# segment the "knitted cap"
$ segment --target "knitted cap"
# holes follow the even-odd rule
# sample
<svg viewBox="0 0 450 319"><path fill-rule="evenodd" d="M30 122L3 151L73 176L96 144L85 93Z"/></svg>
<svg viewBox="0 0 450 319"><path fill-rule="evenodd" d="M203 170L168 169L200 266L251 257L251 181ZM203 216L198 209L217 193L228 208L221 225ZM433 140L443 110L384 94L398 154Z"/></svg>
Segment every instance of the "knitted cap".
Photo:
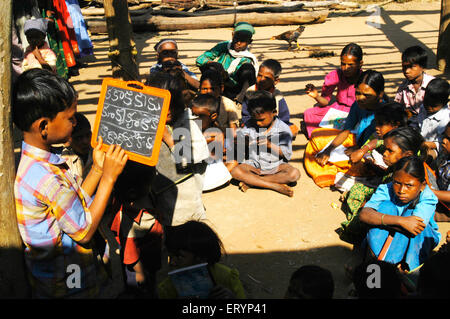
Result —
<svg viewBox="0 0 450 319"><path fill-rule="evenodd" d="M47 20L43 18L38 18L40 19L32 19L25 21L24 28L24 33L25 33L29 30L34 29L38 30L45 34L47 30L47 25L48 21Z"/></svg>
<svg viewBox="0 0 450 319"><path fill-rule="evenodd" d="M178 47L176 41L172 39L164 39L160 40L157 44L155 44L154 48L156 52L159 52L159 48L165 43L171 42L171 43L175 44L175 46L178 50Z"/></svg>
<svg viewBox="0 0 450 319"><path fill-rule="evenodd" d="M235 25L234 32L241 31L245 31L249 32L253 35L255 32L255 31L252 25L246 22L239 22Z"/></svg>

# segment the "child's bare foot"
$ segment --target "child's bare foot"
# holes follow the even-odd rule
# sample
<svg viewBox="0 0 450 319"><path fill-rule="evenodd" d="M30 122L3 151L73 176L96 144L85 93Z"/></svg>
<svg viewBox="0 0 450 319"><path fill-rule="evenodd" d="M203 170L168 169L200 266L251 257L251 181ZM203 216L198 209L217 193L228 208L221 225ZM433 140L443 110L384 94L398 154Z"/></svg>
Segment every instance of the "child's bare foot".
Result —
<svg viewBox="0 0 450 319"><path fill-rule="evenodd" d="M243 182L240 182L239 184L239 188L242 192L246 192L249 188L249 186Z"/></svg>
<svg viewBox="0 0 450 319"><path fill-rule="evenodd" d="M276 184L276 187L275 185L274 190L282 194L286 195L290 197L293 197L294 192L293 189L285 184Z"/></svg>

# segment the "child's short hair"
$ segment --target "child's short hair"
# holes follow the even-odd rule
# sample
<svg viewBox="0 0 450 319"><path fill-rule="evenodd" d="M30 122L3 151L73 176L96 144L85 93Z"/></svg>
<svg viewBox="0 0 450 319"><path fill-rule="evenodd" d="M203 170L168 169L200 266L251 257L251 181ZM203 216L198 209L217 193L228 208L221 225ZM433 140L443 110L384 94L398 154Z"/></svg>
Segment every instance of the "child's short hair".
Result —
<svg viewBox="0 0 450 319"><path fill-rule="evenodd" d="M277 60L273 59L269 59L264 61L263 62L260 66L260 68L263 67L265 67L271 70L275 78L278 78L281 74L282 70L282 66L281 65Z"/></svg>
<svg viewBox="0 0 450 319"><path fill-rule="evenodd" d="M20 75L13 88L12 99L12 116L14 124L22 131L28 131L33 123L40 118L47 117L53 120L58 113L70 108L77 99L77 94L74 88L67 80L45 69L30 69Z"/></svg>
<svg viewBox="0 0 450 319"><path fill-rule="evenodd" d="M221 63L214 61L213 61L200 66L200 71L202 75L207 71L210 70L215 71L219 73L221 77L222 84L226 82L226 81L229 77L229 75L226 71Z"/></svg>
<svg viewBox="0 0 450 319"><path fill-rule="evenodd" d="M288 288L285 297L289 299L332 299L334 291L334 282L333 277L330 271L319 266L315 265L305 265L296 270L291 276Z"/></svg>
<svg viewBox="0 0 450 319"><path fill-rule="evenodd" d="M450 269L450 243L445 243L440 248L437 253L428 258L421 267L418 280L417 290L420 298L446 299L450 299L450 290L448 289L450 286L450 272L447 270Z"/></svg>
<svg viewBox="0 0 450 319"><path fill-rule="evenodd" d="M403 105L397 102L389 102L384 105L381 109L376 111L375 116L375 120L377 124L390 124L397 125L400 127L407 125L408 116L405 110Z"/></svg>
<svg viewBox="0 0 450 319"><path fill-rule="evenodd" d="M426 51L422 47L418 46L411 46L406 49L402 54L402 62L405 63L409 63L413 65L416 64L422 67L422 68L426 68L427 66L428 57Z"/></svg>
<svg viewBox="0 0 450 319"><path fill-rule="evenodd" d="M210 83L212 87L219 87L223 84L223 80L222 77L219 72L209 69L211 70L207 70L201 75L200 82L201 83L206 80L208 80Z"/></svg>
<svg viewBox="0 0 450 319"><path fill-rule="evenodd" d="M207 108L210 114L217 113L219 112L220 100L220 98L216 98L216 97L210 94L201 94L197 96L192 100L192 107Z"/></svg>
<svg viewBox="0 0 450 319"><path fill-rule="evenodd" d="M426 106L437 106L439 105L444 106L448 103L450 90L450 86L448 82L441 78L435 78L429 82L426 88L425 87L425 92L423 104Z"/></svg>
<svg viewBox="0 0 450 319"><path fill-rule="evenodd" d="M372 258L367 261L357 266L354 271L353 278L353 282L359 299L392 299L399 298L401 294L401 280L397 271L396 265L383 261L377 260L376 258ZM380 278L380 285L375 287L368 287L368 277L372 275L374 271L367 267L379 267Z"/></svg>
<svg viewBox="0 0 450 319"><path fill-rule="evenodd" d="M340 57L342 58L345 55L350 55L355 57L359 61L361 61L363 56L363 52L361 47L358 44L354 43L349 43L342 49Z"/></svg>
<svg viewBox="0 0 450 319"><path fill-rule="evenodd" d="M91 130L91 125L89 121L85 115L79 112L76 112L75 115L76 123L77 123L73 129L72 134L73 135L75 135L80 131L84 129L88 129Z"/></svg>
<svg viewBox="0 0 450 319"><path fill-rule="evenodd" d="M216 232L203 222L192 220L181 225L169 227L165 233L165 246L169 252L176 252L182 250L188 251L195 256L205 260L208 264L212 265L220 261L223 250L223 246L221 241Z"/></svg>
<svg viewBox="0 0 450 319"><path fill-rule="evenodd" d="M276 100L270 92L264 91L250 91L246 93L248 109L251 115L264 113L265 112L272 112L276 110Z"/></svg>

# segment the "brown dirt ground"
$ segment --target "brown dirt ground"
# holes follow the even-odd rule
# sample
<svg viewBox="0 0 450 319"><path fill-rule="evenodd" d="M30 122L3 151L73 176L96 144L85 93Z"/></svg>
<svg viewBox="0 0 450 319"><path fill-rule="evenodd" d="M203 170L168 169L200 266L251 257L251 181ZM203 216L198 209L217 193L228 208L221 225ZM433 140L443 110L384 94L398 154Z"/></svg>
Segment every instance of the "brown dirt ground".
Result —
<svg viewBox="0 0 450 319"><path fill-rule="evenodd" d="M294 197L290 198L268 190L250 189L244 194L234 185L203 195L209 221L223 241L227 254L223 262L238 268L249 298L264 298L273 299L282 298L292 272L302 265L315 264L328 268L333 274L335 282L335 298L346 298L350 282L344 275L343 264L350 255L351 245L341 241L335 231L345 217L339 208L333 208L332 203L340 206L339 193L317 187L305 172L303 165L303 155L306 143L305 136L299 135L293 144L294 153L292 163L301 170L302 176L295 188ZM364 69L372 68L382 72L386 79L386 93L392 97L403 78L401 71L400 52L409 46L419 44L428 48L430 56L430 75L440 75L439 71L434 69L441 1L386 4L379 18L380 28L374 28L366 24L370 14L364 13L354 16L343 13L331 15L324 24L307 25L299 41L304 46L319 46L323 49L333 51L336 56L318 59L309 57L308 51L287 52L287 42L269 40L271 36L296 28L296 26L277 26L257 27L251 50L261 61L268 58L277 59L282 64L283 70L278 88L284 93L290 109L294 123L298 125L303 111L313 105L313 100L304 94L304 86L310 82L320 87L326 73L339 66L339 52L346 43L355 42L361 45L364 51ZM133 36L137 44L140 75L148 75L149 67L155 63L154 44L163 37L171 37L179 42L180 60L199 73L195 65L195 58L221 40L231 39L231 28L223 28L152 33L137 33ZM96 60L80 71L80 75L70 79L79 93L79 111L84 112L93 123L102 79L111 75L110 62L106 54L108 50L108 40L106 35L93 35L92 39L94 44ZM450 229L450 223L439 223L443 235ZM238 16L238 21L245 21L245 16Z"/></svg>

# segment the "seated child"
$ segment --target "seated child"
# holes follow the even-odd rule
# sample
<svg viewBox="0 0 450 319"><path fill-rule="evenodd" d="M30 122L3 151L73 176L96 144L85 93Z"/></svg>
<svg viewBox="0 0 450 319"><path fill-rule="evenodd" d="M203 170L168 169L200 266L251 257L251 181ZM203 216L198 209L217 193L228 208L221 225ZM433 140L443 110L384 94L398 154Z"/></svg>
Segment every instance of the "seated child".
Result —
<svg viewBox="0 0 450 319"><path fill-rule="evenodd" d="M131 287L137 286L140 292L147 293L155 290L155 279L156 271L160 269L161 263L162 227L157 218L158 218L153 201L150 194L150 187L155 174L155 168L135 162L128 162L122 173L117 180L114 189L111 210L112 215L110 228L114 233L116 239L120 246L122 261L128 276L128 282Z"/></svg>
<svg viewBox="0 0 450 319"><path fill-rule="evenodd" d="M279 79L282 69L281 65L278 61L271 59L264 61L261 65L258 72L256 80L256 90L262 90L270 92L275 98L277 103L277 117L290 127L294 140L298 132L298 127L290 121L290 112L286 101L280 91L275 87L279 83ZM249 121L251 117L248 111L247 103L244 101L242 105L242 121L244 125Z"/></svg>
<svg viewBox="0 0 450 319"><path fill-rule="evenodd" d="M246 299L245 292L239 277L239 272L235 269L230 268L219 262L223 253L223 246L220 239L213 229L203 222L195 221L189 221L181 225L169 228L165 235L165 243L169 256L169 261L170 265L173 270L202 263L207 263L209 272L215 285L211 290L208 299L223 299L227 298L238 299ZM158 297L161 299L175 299L180 296L169 276L158 285Z"/></svg>
<svg viewBox="0 0 450 319"><path fill-rule="evenodd" d="M13 121L23 133L22 153L16 176L15 187L16 209L19 230L25 246L25 258L32 290L32 296L36 298L62 298L113 297L118 294L108 286L108 277L103 267L98 261L92 249L92 240L102 218L115 182L125 166L128 158L123 149L116 145L110 146L105 154L101 150L102 138L92 153L94 162L90 172L80 185L80 178L71 173L64 159L52 152L52 145L66 143L69 139L76 123L77 93L67 81L47 70L39 69L32 69L22 73L14 87L12 99L12 107ZM77 284L73 286L67 284L69 266L78 264L81 277ZM95 198L91 198L96 189Z"/></svg>
<svg viewBox="0 0 450 319"><path fill-rule="evenodd" d="M392 177L392 170L394 166L401 158L413 155L417 155L423 142L423 139L419 132L413 128L405 126L401 126L384 134L383 139L382 153L383 161L386 165L386 169L378 169L380 177L379 182L369 186L361 183L356 183L351 188L349 192L345 195L342 207L343 211L346 215L347 220L341 224L339 231L340 239L356 245L360 244L366 235L367 227L361 223L358 216L361 209L370 198L377 188L379 184L385 184L391 181Z"/></svg>
<svg viewBox="0 0 450 319"><path fill-rule="evenodd" d="M312 131L317 128L325 116L330 112L328 116L330 124L325 127L343 129L343 120L335 121L335 119L345 119L352 105L355 101L355 84L362 72L361 68L363 64L363 52L360 46L354 43L349 43L342 49L340 57L341 64L340 68L332 71L326 75L324 81L320 96L318 91L313 84L306 84L306 93L311 97L316 100L317 106L304 110L304 121L306 132L306 137L310 138ZM336 102L330 105L330 102L334 89L337 88L336 98ZM343 115L340 116L332 115L336 110Z"/></svg>
<svg viewBox="0 0 450 319"><path fill-rule="evenodd" d="M409 156L401 159L394 165L392 183L380 185L361 211L359 216L360 220L371 227L367 234L363 244L367 249L367 253L379 259L399 266L402 271L409 273L413 272L427 259L434 248L439 244L441 235L438 231L438 227L433 218L438 200L426 183L424 164L422 160L416 156Z"/></svg>
<svg viewBox="0 0 450 319"><path fill-rule="evenodd" d="M210 94L219 100L220 104L214 120L214 126L222 130L223 134L227 134L227 129L231 129L232 132L235 136L235 132L239 125L239 117L237 108L235 102L226 97L222 95L224 88L224 84L221 77L219 72L212 70L207 70L203 72L200 81L200 94Z"/></svg>
<svg viewBox="0 0 450 319"><path fill-rule="evenodd" d="M248 88L256 83L256 71L258 68L258 63L257 58L247 49L252 41L252 37L255 32L253 26L245 22L240 22L235 25L231 41L224 41L219 43L215 46L201 55L196 60L196 65L201 68L203 65L216 60L221 63L229 75L229 80L225 84L224 95L233 100L242 103Z"/></svg>
<svg viewBox="0 0 450 319"><path fill-rule="evenodd" d="M208 161L208 165L206 169L204 181L203 191L212 190L228 183L232 178L229 172L234 166L230 166L229 170L224 162L224 135L226 132L221 130L217 119L220 107L220 101L218 97L208 94L199 94L192 102L191 110L193 115L197 116L201 121L201 128L209 148L210 152L210 157Z"/></svg>
<svg viewBox="0 0 450 319"><path fill-rule="evenodd" d="M291 276L288 288L285 294L285 299L332 299L334 291L334 282L333 277L330 271L319 266L315 265L305 265L296 270Z"/></svg>
<svg viewBox="0 0 450 319"><path fill-rule="evenodd" d="M253 92L248 92L248 106L252 119L248 122L248 126L238 130L237 135L237 162L240 164L231 171L233 178L241 182L240 186L243 191L252 186L270 189L291 197L293 196L293 189L286 184L297 182L300 177L300 173L298 169L288 164L292 154L292 134L289 126L276 117L276 102L272 94L266 91L255 91ZM240 153L241 146L247 146L249 150L248 155L248 159L243 159ZM242 143L247 140L248 142Z"/></svg>
<svg viewBox="0 0 450 319"><path fill-rule="evenodd" d="M56 73L56 62L57 58L55 54L45 41L47 28L47 20L43 18L39 19L26 20L24 27L24 32L30 45L25 49L24 58L22 64L23 72L32 68L43 68Z"/></svg>
<svg viewBox="0 0 450 319"><path fill-rule="evenodd" d="M156 176L152 184L152 192L156 201L155 206L161 213L161 223L165 226L178 225L192 219L200 220L206 218L205 210L202 200L202 193L205 170L207 165L205 161L209 158L209 150L205 139L190 110L186 106L182 94L183 85L178 78L163 72L158 72L150 75L146 82L148 86L169 90L171 94L170 106L166 121L166 125L160 150L158 162L156 166Z"/></svg>
<svg viewBox="0 0 450 319"><path fill-rule="evenodd" d="M157 64L153 65L150 69L150 74L158 72L163 71L163 63L173 62L173 67L178 67L183 77L187 82L191 88L195 89L199 89L199 82L197 77L194 72L190 71L188 67L184 64L178 60L178 46L176 41L172 39L165 39L160 40L157 44L155 44L154 48L157 53Z"/></svg>
<svg viewBox="0 0 450 319"><path fill-rule="evenodd" d="M439 78L431 80L426 88L423 103L418 114L411 123L411 126L419 128L420 131L425 140L424 146L426 147L428 157L435 160L440 150L440 146L442 142L442 137L446 127L450 120L450 111L448 103L450 85L446 80Z"/></svg>
<svg viewBox="0 0 450 319"><path fill-rule="evenodd" d="M406 49L402 54L402 69L405 79L399 87L395 97L395 101L400 103L404 106L408 113L408 117L411 118L418 115L420 111L420 107L423 101L425 90L428 84L434 77L425 73L424 69L427 67L427 61L428 59L426 51L420 46L413 46Z"/></svg>
<svg viewBox="0 0 450 319"><path fill-rule="evenodd" d="M60 156L65 159L71 171L84 179L91 168L93 160L92 155L91 139L92 135L91 126L89 120L81 113L77 112L75 115L76 123L77 123L73 130L72 135L69 141L63 149Z"/></svg>
<svg viewBox="0 0 450 319"><path fill-rule="evenodd" d="M353 176L364 176L369 173L360 165L353 165L351 159L354 155L372 136L375 131L375 123L374 119L376 111L382 109L384 105L383 101L384 93L384 78L382 74L373 70L368 70L362 73L355 85L356 89L356 99L345 122L344 130L340 131L336 129L326 128L319 128L314 131L306 147L304 160L305 168L316 184L321 188L334 185L337 173L339 172ZM331 156L337 148L339 157Z"/></svg>

